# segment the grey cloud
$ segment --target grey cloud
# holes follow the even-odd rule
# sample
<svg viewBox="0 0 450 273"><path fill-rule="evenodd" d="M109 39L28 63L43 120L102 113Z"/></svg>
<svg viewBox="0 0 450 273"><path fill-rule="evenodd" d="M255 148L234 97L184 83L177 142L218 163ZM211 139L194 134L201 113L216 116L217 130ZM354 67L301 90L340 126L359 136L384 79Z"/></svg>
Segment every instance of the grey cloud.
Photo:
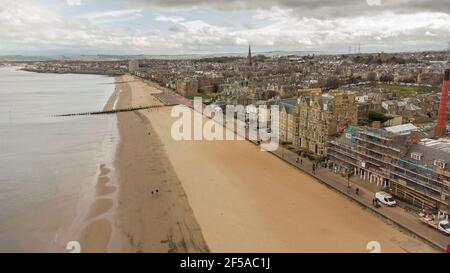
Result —
<svg viewBox="0 0 450 273"><path fill-rule="evenodd" d="M125 52L151 53L158 52L227 52L231 50L245 48L250 41L256 48L302 50L306 48L323 49L332 48L346 51L349 43L362 43L364 49L411 49L415 48L432 49L441 49L447 46L447 37L450 37L450 15L420 10L420 6L424 1L415 1L415 6L410 7L411 11L398 9L395 14L374 14L361 18L358 9L373 9L363 2L364 6L348 8L352 1L331 2L327 5L321 5L313 1L282 1L268 0L240 2L236 0L229 1L256 10L249 16L260 16L262 24L251 25L256 20L242 26L233 27L220 23L212 23L196 19L183 19L185 12L179 17L161 12L158 20L171 22L169 29L159 29L155 28L141 29L114 27L101 24L94 20L83 20L79 18L65 17L56 10L53 11L33 0L0 0L0 52L19 50L26 51L33 50L65 50L82 51L97 50L101 52L109 52L113 50L121 50ZM164 3L157 1L129 1L126 8L150 8L149 4L153 5L152 10L156 8L187 8L191 5L204 3L200 9L212 4L200 0L170 1ZM225 0L222 6L216 0L214 8L228 8ZM327 15L331 19L323 21L317 14ZM273 3L278 3L279 9L271 9ZM397 0L395 5L402 1L406 4L407 0ZM339 8L345 11L347 15L343 16ZM117 12L108 12L108 15L117 15ZM306 14L310 18L302 18L301 14Z"/></svg>
<svg viewBox="0 0 450 273"><path fill-rule="evenodd" d="M184 9L188 9L194 7L207 7L220 10L259 9L269 9L272 7L289 8L294 10L296 15L319 18L351 17L362 15L375 15L385 11L400 13L431 12L439 12L450 13L450 5L448 0L338 0L242 0L126 0L126 6L133 7L145 7L153 9L167 9L171 10ZM369 5L369 3L375 3L380 1L380 5Z"/></svg>

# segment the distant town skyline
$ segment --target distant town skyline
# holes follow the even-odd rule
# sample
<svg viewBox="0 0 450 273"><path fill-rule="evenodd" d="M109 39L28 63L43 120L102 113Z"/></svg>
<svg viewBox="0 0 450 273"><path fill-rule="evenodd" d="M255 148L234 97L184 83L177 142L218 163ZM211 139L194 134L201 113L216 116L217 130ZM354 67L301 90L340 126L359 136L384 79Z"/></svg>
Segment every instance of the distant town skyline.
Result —
<svg viewBox="0 0 450 273"><path fill-rule="evenodd" d="M237 0L221 1L190 0L186 1L162 0L149 1L141 0L18 0L14 1L0 0L0 55L85 55L106 54L129 55L163 55L245 53L251 43L253 52L282 51L317 51L333 53L352 53L433 50L447 50L450 39L450 8L446 0L348 0L342 1L314 0L253 0L247 1Z"/></svg>

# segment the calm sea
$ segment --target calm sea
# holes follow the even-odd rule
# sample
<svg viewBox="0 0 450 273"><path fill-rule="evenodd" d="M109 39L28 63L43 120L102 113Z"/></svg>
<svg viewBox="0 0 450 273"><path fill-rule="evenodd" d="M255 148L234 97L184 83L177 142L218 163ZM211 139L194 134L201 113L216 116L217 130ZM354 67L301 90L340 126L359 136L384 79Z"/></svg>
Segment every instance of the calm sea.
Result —
<svg viewBox="0 0 450 273"><path fill-rule="evenodd" d="M100 164L112 165L118 134L114 115L70 117L64 118L51 116L58 114L101 110L114 89L114 78L94 75L74 75L42 74L19 71L14 68L0 68L0 252L45 251L60 251L66 240L71 239L69 230L78 231L77 224L86 207L84 201L92 196Z"/></svg>

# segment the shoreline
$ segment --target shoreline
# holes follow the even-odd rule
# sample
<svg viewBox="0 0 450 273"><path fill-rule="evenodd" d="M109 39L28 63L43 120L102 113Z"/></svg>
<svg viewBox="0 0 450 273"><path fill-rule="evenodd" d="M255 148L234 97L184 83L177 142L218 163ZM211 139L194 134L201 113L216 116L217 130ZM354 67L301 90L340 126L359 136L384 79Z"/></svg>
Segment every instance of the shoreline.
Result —
<svg viewBox="0 0 450 273"><path fill-rule="evenodd" d="M117 144L113 167L117 181L117 195L113 207L110 201L103 200L98 204L92 204L93 218L89 226L85 228L80 239L83 252L208 252L210 248L206 244L182 188L170 163L164 155L160 141L151 125L146 121L139 111L117 113L117 127L119 131L120 140ZM128 76L115 77L116 89L105 105L104 110L110 110L115 107L120 108L139 106L135 104L135 97L151 99L151 105L161 105L158 100L147 94L146 89L139 87L140 83L132 83L133 79ZM109 176L99 175L98 186L105 190L109 182ZM108 219L102 216L104 210L112 211L112 219Z"/></svg>
<svg viewBox="0 0 450 273"><path fill-rule="evenodd" d="M17 170L11 169L15 177L2 176L5 182L12 181L11 188L17 192L2 196L6 202L2 228L2 251L33 252L71 252L67 247L69 242L77 241L89 221L101 213L109 217L111 202L107 200L96 200L97 189L96 185L100 176L105 176L108 172L107 168L111 168L110 176L115 180L111 163L114 158L115 146L118 134L114 116L100 116L93 118L62 118L58 120L52 118L51 113L63 109L78 109L101 108L105 106L105 100L110 98L115 86L103 86L104 83L114 83L113 79L100 75L69 77L62 76L56 77L29 73L19 70L20 66L2 66L1 70L23 79L17 86L18 96L28 88L32 89L23 99L25 105L13 112L16 116L9 126L2 127L6 132L5 136L19 140L11 143L21 146L9 154L14 155L11 166L19 165ZM28 112L28 107L37 101L34 89L39 90L40 85L33 86L33 80L42 81L47 97L54 95L56 99L51 101L60 107L51 108L44 104L39 106L45 110ZM61 95L60 89L66 87L70 90L87 89L91 91L81 95L71 92L74 97ZM37 134L32 138L38 140L30 142L20 139L22 134ZM36 118L29 120L27 117L36 113ZM28 164L23 171L19 166L23 164ZM17 85L13 80L10 85ZM31 85L22 83L30 81ZM33 101L28 102L32 97Z"/></svg>
<svg viewBox="0 0 450 273"><path fill-rule="evenodd" d="M81 247L81 252L92 253L103 253L111 251L119 251L121 247L120 236L120 232L117 227L118 225L117 214L119 198L118 195L118 172L114 165L117 158L117 151L120 141L120 134L118 124L118 119L114 118L115 135L118 139L111 144L106 140L112 136L106 136L102 144L102 148L105 156L99 162L97 166L97 173L92 189L92 196L85 201L85 208L82 215L82 223L78 232L78 241ZM113 91L104 105L101 111L107 111L112 110L115 103L118 100L117 77L113 77L115 86Z"/></svg>
<svg viewBox="0 0 450 273"><path fill-rule="evenodd" d="M68 243L70 238L80 243L81 252L107 252L109 248L115 241L113 236L117 232L114 226L116 219L115 212L117 208L118 197L117 196L118 184L118 175L114 167L117 153L117 147L120 141L117 118L104 118L105 122L109 122L108 129L109 133L105 135L98 148L100 156L97 160L96 169L96 173L89 185L85 185L84 194L80 197L76 215L69 229L66 233L64 243ZM111 100L115 99L116 87L109 96L108 99L101 109L106 110L110 110ZM63 252L71 251L64 246L60 246ZM100 77L106 75L96 75ZM115 80L112 84L115 84Z"/></svg>

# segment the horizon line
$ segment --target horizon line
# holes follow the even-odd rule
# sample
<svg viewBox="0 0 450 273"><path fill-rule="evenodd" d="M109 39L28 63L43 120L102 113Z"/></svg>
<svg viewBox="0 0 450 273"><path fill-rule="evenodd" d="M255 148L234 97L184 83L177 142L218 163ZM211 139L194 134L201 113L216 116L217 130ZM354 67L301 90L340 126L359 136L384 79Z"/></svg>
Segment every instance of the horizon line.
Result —
<svg viewBox="0 0 450 273"><path fill-rule="evenodd" d="M245 56L249 53L245 52L212 52L208 53L176 53L172 54L168 53L160 54L116 54L112 53L82 54L38 54L34 55L22 54L0 54L0 58L11 57L25 57L29 58L38 57L44 57L49 58L53 57L57 58L66 57L88 57L105 56L128 57L150 57L167 56L171 57L182 56L211 56L224 55L220 57L225 57L235 55L240 55ZM350 52L343 52L327 50L282 50L260 51L252 51L252 55L259 55L279 53L318 53L322 55L355 55L374 54L381 53L396 54L407 53L430 52L443 53L449 51L446 49L439 49L420 50L419 49L415 50L384 51Z"/></svg>

